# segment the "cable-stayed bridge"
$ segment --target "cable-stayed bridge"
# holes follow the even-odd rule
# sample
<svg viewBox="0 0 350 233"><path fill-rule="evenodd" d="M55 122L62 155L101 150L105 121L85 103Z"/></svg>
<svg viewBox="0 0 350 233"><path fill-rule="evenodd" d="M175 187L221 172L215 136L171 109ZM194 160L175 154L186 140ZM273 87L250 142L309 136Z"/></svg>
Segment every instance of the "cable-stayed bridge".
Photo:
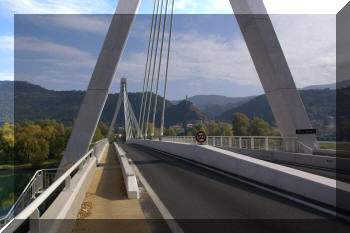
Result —
<svg viewBox="0 0 350 233"><path fill-rule="evenodd" d="M315 135L268 14L262 0L229 0L282 135L278 137L237 136L233 137L208 136L206 142L200 143L193 137L174 137L164 136L165 106L173 20L174 0L155 0L149 39L140 110L137 120L128 97L126 78L121 79L119 96L107 138L92 144L92 139L106 100L110 86L128 38L139 5L141 0L120 0L99 56L64 155L58 169L45 169L37 171L8 214L1 221L1 232L152 232L160 225L147 222L147 219L163 219L165 232L196 232L184 220L199 220L214 221L214 227L220 227L220 221L249 220L332 220L329 229L337 228L341 232L348 231L350 204L347 199L350 192L349 171L345 169L350 164L348 159L337 159L333 156L319 156L324 152L317 147ZM161 70L165 66L160 134L160 138L154 138L154 131ZM124 109L125 142L109 142L120 108ZM241 232L271 232L282 231L275 225L257 221L242 225ZM303 225L293 226L282 230L286 232L307 232ZM205 221L195 227L198 232L204 232ZM165 38L168 17L170 21L168 42ZM162 52L167 42L166 59L162 64ZM121 219L145 220L124 224ZM345 170L338 171L336 165L340 160ZM217 228L209 232L225 232ZM151 124L152 128L148 136L148 128ZM156 95L153 101L153 91Z"/></svg>

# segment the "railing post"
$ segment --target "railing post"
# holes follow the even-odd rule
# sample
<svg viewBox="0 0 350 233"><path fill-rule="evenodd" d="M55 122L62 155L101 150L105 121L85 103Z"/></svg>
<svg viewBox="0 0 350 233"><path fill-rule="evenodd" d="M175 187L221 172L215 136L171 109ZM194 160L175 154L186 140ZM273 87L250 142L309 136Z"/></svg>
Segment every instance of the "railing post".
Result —
<svg viewBox="0 0 350 233"><path fill-rule="evenodd" d="M216 146L215 137L214 135L213 137L213 146L215 147Z"/></svg>
<svg viewBox="0 0 350 233"><path fill-rule="evenodd" d="M65 180L65 186L64 191L69 191L70 189L71 180L71 176L69 175Z"/></svg>
<svg viewBox="0 0 350 233"><path fill-rule="evenodd" d="M254 150L254 137L251 137L251 149Z"/></svg>
<svg viewBox="0 0 350 233"><path fill-rule="evenodd" d="M265 137L265 150L269 150L269 144L268 137Z"/></svg>
<svg viewBox="0 0 350 233"><path fill-rule="evenodd" d="M239 149L243 148L242 147L242 137L239 137Z"/></svg>
<svg viewBox="0 0 350 233"><path fill-rule="evenodd" d="M29 223L29 227L30 233L39 233L40 231L40 223L39 221L40 217L40 213L38 209L35 209L31 216L30 215Z"/></svg>
<svg viewBox="0 0 350 233"><path fill-rule="evenodd" d="M222 148L223 146L223 137L221 135L220 140L220 144Z"/></svg>
<svg viewBox="0 0 350 233"><path fill-rule="evenodd" d="M229 140L229 148L232 148L232 137L230 135Z"/></svg>
<svg viewBox="0 0 350 233"><path fill-rule="evenodd" d="M82 173L84 168L84 163L86 162L82 162L79 166L79 173Z"/></svg>

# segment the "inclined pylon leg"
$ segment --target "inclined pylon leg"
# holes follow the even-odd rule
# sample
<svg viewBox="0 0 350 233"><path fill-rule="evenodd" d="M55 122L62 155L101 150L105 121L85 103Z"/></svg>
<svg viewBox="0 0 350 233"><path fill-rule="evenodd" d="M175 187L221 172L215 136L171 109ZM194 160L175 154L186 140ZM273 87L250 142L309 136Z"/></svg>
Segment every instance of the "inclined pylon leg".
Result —
<svg viewBox="0 0 350 233"><path fill-rule="evenodd" d="M278 39L266 9L262 0L230 0L231 5L251 56L258 74L278 126L283 137L297 137L302 143L313 149L316 138L314 134L296 135L296 129L311 129L312 126L302 101L297 90L291 73Z"/></svg>
<svg viewBox="0 0 350 233"><path fill-rule="evenodd" d="M87 152L99 120L108 95L109 89L117 67L121 57L138 9L141 0L119 0L116 12L112 19L111 23L102 48L91 78L88 88L76 119L63 157L60 164L59 168L63 168L68 166L78 160Z"/></svg>

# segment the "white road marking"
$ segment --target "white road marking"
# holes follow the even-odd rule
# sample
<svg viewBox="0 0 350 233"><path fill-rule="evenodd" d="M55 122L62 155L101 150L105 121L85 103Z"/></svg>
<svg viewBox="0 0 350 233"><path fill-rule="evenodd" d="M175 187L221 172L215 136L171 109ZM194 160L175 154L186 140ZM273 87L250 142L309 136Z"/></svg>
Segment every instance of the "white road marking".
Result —
<svg viewBox="0 0 350 233"><path fill-rule="evenodd" d="M152 199L163 218L166 222L170 229L172 233L185 233L182 229L178 224L174 218L157 195L143 176L137 167L129 157L127 161L131 162L133 168L141 183L142 183L148 194L151 198Z"/></svg>

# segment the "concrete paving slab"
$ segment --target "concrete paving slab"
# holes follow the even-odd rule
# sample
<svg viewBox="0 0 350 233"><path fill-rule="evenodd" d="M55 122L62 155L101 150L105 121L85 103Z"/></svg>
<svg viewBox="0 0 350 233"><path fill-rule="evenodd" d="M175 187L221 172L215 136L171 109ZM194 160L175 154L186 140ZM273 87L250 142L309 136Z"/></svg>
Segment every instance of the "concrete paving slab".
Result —
<svg viewBox="0 0 350 233"><path fill-rule="evenodd" d="M146 219L143 213L139 200L135 199L127 199L121 168L116 165L119 165L115 150L113 146L109 146L108 148L102 156L99 165L102 169L96 170L78 215L73 233L92 232L151 232Z"/></svg>

